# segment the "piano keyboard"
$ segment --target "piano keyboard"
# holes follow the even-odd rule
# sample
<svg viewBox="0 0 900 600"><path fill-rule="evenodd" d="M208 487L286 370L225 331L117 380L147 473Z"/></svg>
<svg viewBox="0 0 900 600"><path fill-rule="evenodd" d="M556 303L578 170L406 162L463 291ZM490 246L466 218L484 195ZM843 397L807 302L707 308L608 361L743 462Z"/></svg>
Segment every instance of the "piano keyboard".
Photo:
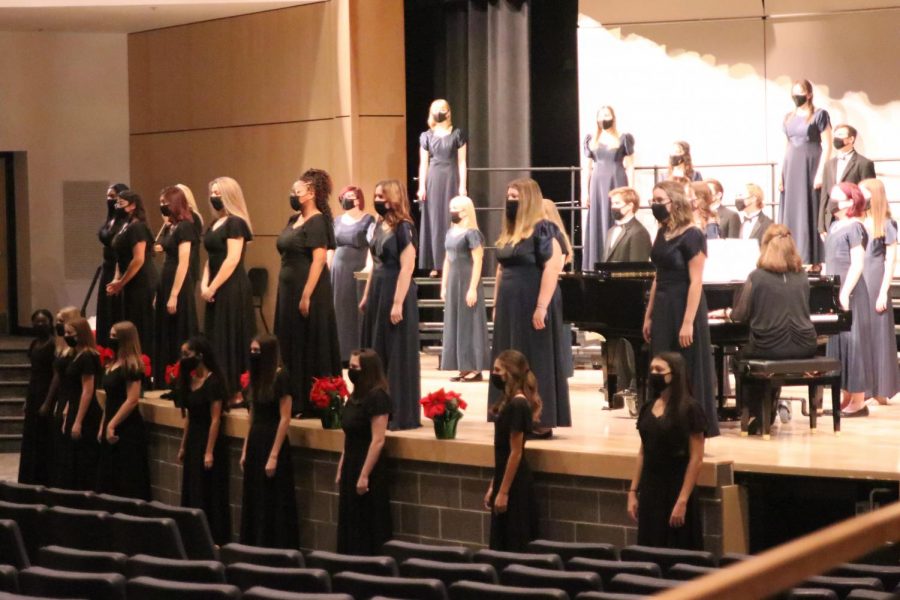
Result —
<svg viewBox="0 0 900 600"><path fill-rule="evenodd" d="M810 318L813 323L838 323L839 315L835 314L812 314ZM710 326L723 325L732 322L725 319L719 318L709 318L708 322Z"/></svg>

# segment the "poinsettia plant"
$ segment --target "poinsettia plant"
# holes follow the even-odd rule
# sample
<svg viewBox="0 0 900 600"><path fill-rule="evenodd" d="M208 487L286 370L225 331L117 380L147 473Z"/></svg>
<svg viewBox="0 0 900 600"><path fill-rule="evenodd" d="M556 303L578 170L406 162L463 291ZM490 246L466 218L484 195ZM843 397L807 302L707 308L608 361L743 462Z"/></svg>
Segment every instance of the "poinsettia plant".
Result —
<svg viewBox="0 0 900 600"><path fill-rule="evenodd" d="M109 362L115 359L115 353L109 348L97 344L97 350L99 355L101 366L105 368Z"/></svg>
<svg viewBox="0 0 900 600"><path fill-rule="evenodd" d="M165 371L165 382L170 385L173 385L178 379L180 375L180 361L171 364L166 366Z"/></svg>
<svg viewBox="0 0 900 600"><path fill-rule="evenodd" d="M442 389L440 389L427 395L420 400L425 416L433 420L445 420L458 419L463 416L462 410L467 409L467 404L458 393Z"/></svg>
<svg viewBox="0 0 900 600"><path fill-rule="evenodd" d="M145 377L151 377L152 373L151 361L148 355L142 353L141 357L144 367L144 373Z"/></svg>
<svg viewBox="0 0 900 600"><path fill-rule="evenodd" d="M343 378L339 376L329 376L331 377L313 378L313 384L310 393L310 400L320 417L324 429L341 429L341 418L344 404L349 394L346 384Z"/></svg>
<svg viewBox="0 0 900 600"><path fill-rule="evenodd" d="M250 378L249 371L245 371L240 375L239 382L241 390L245 390L249 387L250 383Z"/></svg>

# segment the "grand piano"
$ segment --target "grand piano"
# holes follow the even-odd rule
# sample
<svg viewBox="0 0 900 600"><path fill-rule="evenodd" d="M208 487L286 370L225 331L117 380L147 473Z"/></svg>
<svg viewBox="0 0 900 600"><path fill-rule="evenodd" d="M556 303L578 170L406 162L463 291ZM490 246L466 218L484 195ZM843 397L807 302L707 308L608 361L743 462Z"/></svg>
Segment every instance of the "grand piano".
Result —
<svg viewBox="0 0 900 600"><path fill-rule="evenodd" d="M563 309L563 320L583 330L597 332L607 338L624 338L631 342L635 350L636 376L639 397L643 397L649 364L648 348L642 337L643 320L655 269L651 262L635 263L598 263L594 272L562 274L560 280ZM839 300L840 278L810 274L810 308L811 318L819 336L833 335L850 329L851 313L840 308ZM709 318L711 341L715 354L719 378L718 395L720 410L724 407L724 382L722 378L725 348L742 346L749 338L748 325L719 318ZM704 283L703 288L709 311L715 311L733 306L735 293L742 287L742 282Z"/></svg>

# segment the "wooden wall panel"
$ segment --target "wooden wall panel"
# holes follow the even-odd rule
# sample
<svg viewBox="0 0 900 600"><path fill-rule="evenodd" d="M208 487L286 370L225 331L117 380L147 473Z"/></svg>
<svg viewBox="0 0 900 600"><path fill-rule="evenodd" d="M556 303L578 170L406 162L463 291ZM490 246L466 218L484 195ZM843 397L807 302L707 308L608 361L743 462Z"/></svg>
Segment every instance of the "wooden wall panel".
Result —
<svg viewBox="0 0 900 600"><path fill-rule="evenodd" d="M397 179L405 183L406 173L405 167L406 141L405 119L401 117L364 117L359 119L359 143L361 150L358 170L358 179L368 198L372 197L375 183L382 179Z"/></svg>
<svg viewBox="0 0 900 600"><path fill-rule="evenodd" d="M352 41L356 63L354 70L356 90L358 94L358 113L363 116L370 115L405 115L405 49L403 0L356 0L351 18Z"/></svg>

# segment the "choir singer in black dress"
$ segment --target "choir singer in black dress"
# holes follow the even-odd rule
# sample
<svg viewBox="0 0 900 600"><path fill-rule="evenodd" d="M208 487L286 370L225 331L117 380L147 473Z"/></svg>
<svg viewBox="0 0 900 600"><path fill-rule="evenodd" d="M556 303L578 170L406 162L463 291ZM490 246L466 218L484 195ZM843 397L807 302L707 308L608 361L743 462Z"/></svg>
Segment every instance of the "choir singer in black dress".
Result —
<svg viewBox="0 0 900 600"><path fill-rule="evenodd" d="M516 350L505 350L495 359L490 377L491 387L499 392L499 399L489 409L494 419L494 473L484 499L484 508L491 513L490 549L504 551L525 552L529 542L538 537L538 510L535 498L533 477L524 455L527 434L532 430L533 424L539 421L542 405L537 381L526 357Z"/></svg>
<svg viewBox="0 0 900 600"><path fill-rule="evenodd" d="M46 485L49 483L50 448L51 440L50 421L46 411L40 411L49 393L54 373L55 347L54 322L52 313L45 309L39 309L32 314L31 321L36 337L29 346L28 355L30 366L30 374L24 410L24 418L18 476L19 483Z"/></svg>
<svg viewBox="0 0 900 600"><path fill-rule="evenodd" d="M386 466L383 453L386 431L391 409L391 399L387 392L387 382L379 356L371 349L356 350L351 354L348 375L353 387L353 391L345 406L342 418L342 427L345 435L344 448L338 467L336 481L339 487L338 535L337 550L341 553L361 555L379 555L382 545L392 537L392 526Z"/></svg>
<svg viewBox="0 0 900 600"><path fill-rule="evenodd" d="M116 270L116 255L111 245L113 239L126 221L126 217L118 213L116 206L119 194L130 189L125 183L116 183L108 188L106 196L107 214L103 224L98 232L98 237L103 247L103 257L101 265L101 273L98 282L98 291L96 317L96 331L97 343L103 346L107 345L109 333L112 324L121 320L121 308L118 302L112 302L106 291L106 287L115 278Z"/></svg>
<svg viewBox="0 0 900 600"><path fill-rule="evenodd" d="M81 490L95 490L99 457L98 437L102 412L95 395L101 372L101 366L92 331L87 320L80 317L66 322L64 339L68 346L73 349L73 357L66 367L60 386L60 398L63 403L64 425L63 433L70 439L64 451L69 454L64 458L62 487Z"/></svg>
<svg viewBox="0 0 900 600"><path fill-rule="evenodd" d="M694 492L703 459L706 419L701 409L688 392L686 362L679 352L665 352L654 357L651 362L648 384L651 399L641 407L637 423L641 444L628 494L627 507L630 517L638 523L637 544L656 547L699 550L703 548L701 516Z"/></svg>

